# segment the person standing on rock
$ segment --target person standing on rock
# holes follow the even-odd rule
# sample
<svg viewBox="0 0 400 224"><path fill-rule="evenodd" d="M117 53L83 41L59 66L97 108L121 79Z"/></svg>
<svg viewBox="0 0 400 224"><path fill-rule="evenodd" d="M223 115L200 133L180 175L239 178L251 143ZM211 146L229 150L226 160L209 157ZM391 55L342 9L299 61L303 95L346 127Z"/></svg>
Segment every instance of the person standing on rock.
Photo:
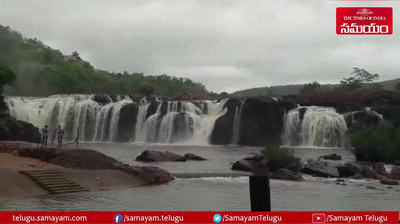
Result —
<svg viewBox="0 0 400 224"><path fill-rule="evenodd" d="M48 129L48 125L45 125L43 129L42 127L42 146L48 147L47 146L48 138L48 134L49 130Z"/></svg>
<svg viewBox="0 0 400 224"><path fill-rule="evenodd" d="M74 141L77 149L79 145L79 142L80 130L78 127L77 134L77 135Z"/></svg>
<svg viewBox="0 0 400 224"><path fill-rule="evenodd" d="M57 133L58 147L61 148L63 139L64 131L61 126L62 125L58 125L57 129Z"/></svg>

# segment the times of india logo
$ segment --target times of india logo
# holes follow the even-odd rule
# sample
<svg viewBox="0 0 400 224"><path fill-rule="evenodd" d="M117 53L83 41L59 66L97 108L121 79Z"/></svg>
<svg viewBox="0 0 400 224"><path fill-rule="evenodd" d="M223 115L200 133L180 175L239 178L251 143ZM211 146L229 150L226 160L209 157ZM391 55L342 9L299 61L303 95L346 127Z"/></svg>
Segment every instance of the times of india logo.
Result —
<svg viewBox="0 0 400 224"><path fill-rule="evenodd" d="M393 32L393 9L390 7L337 7L336 10L336 33L339 35L391 35Z"/></svg>

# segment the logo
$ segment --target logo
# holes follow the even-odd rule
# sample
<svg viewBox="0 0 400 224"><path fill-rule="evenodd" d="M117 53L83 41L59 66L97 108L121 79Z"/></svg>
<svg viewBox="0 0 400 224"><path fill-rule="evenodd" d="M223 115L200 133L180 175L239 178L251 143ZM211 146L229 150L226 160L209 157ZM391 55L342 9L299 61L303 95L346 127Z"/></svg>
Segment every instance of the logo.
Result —
<svg viewBox="0 0 400 224"><path fill-rule="evenodd" d="M215 214L213 217L213 221L216 223L220 223L222 220L222 216L219 214Z"/></svg>
<svg viewBox="0 0 400 224"><path fill-rule="evenodd" d="M325 214L321 213L315 213L313 214L312 215L312 223L315 224L325 224Z"/></svg>
<svg viewBox="0 0 400 224"><path fill-rule="evenodd" d="M393 9L390 7L338 7L336 10L336 33L339 35L391 35L393 32Z"/></svg>
<svg viewBox="0 0 400 224"><path fill-rule="evenodd" d="M121 223L123 220L123 216L120 214L116 214L114 217L114 222L117 223Z"/></svg>

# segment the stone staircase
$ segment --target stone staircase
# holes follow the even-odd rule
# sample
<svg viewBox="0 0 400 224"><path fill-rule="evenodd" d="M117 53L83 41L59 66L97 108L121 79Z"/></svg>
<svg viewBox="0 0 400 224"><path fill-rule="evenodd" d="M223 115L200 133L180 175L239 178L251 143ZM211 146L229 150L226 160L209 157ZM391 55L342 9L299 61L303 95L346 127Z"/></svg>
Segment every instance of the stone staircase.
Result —
<svg viewBox="0 0 400 224"><path fill-rule="evenodd" d="M71 193L78 192L89 191L89 190L72 181L67 179L64 175L62 171L58 170L28 170L19 172L31 178L35 182L50 193L53 194Z"/></svg>

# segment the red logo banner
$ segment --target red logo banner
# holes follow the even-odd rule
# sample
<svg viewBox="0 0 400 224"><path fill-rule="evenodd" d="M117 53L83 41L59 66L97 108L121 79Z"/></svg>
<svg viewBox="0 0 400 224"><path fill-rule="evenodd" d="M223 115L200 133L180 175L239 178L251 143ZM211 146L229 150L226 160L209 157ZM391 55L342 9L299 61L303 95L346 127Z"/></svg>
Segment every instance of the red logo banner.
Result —
<svg viewBox="0 0 400 224"><path fill-rule="evenodd" d="M399 212L337 212L289 212L131 212L127 211L87 212L21 212L15 211L13 212L0 212L0 223L35 224L78 224L83 223L110 224L117 223L128 224L209 224L267 224L295 223L300 224L312 223L317 224L325 224L329 223L334 224L350 223L355 224L399 224Z"/></svg>
<svg viewBox="0 0 400 224"><path fill-rule="evenodd" d="M390 7L340 7L336 9L336 33L339 35L391 35L393 32L393 9Z"/></svg>

